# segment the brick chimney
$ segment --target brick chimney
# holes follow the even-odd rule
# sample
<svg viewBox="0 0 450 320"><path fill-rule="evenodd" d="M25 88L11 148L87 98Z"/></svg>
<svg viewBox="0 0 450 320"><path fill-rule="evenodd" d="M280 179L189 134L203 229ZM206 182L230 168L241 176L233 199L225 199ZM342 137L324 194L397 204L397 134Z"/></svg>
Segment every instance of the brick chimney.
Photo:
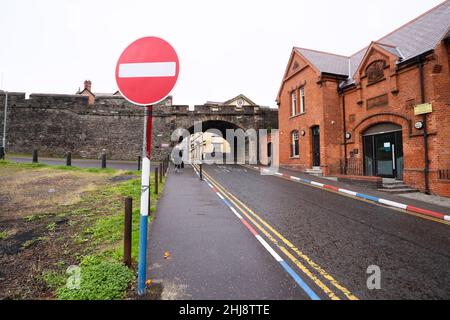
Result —
<svg viewBox="0 0 450 320"><path fill-rule="evenodd" d="M84 83L84 88L92 92L91 89L91 87L92 85L90 80L85 80Z"/></svg>

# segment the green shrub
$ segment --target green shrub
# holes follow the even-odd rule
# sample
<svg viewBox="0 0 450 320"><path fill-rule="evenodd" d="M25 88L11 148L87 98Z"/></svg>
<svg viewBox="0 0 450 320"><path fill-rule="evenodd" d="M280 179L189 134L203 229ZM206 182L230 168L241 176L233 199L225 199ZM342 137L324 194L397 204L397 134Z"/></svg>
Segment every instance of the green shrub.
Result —
<svg viewBox="0 0 450 320"><path fill-rule="evenodd" d="M56 292L58 299L65 300L105 300L122 299L126 290L133 278L133 272L121 263L116 261L105 261L103 258L94 256L89 256L84 258L80 266L81 268L81 272L80 289L70 289L65 286L58 289Z"/></svg>
<svg viewBox="0 0 450 320"><path fill-rule="evenodd" d="M42 273L42 278L46 283L49 288L54 289L58 288L62 286L66 283L66 277L65 275L55 271L46 271Z"/></svg>

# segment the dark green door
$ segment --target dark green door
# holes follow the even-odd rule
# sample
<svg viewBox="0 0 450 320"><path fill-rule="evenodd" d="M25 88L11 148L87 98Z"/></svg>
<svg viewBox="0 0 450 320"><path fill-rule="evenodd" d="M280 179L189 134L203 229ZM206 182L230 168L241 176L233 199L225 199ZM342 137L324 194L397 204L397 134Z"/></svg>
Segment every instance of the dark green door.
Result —
<svg viewBox="0 0 450 320"><path fill-rule="evenodd" d="M318 126L312 128L312 142L313 162L313 166L315 167L319 167L321 163L320 160L320 127Z"/></svg>

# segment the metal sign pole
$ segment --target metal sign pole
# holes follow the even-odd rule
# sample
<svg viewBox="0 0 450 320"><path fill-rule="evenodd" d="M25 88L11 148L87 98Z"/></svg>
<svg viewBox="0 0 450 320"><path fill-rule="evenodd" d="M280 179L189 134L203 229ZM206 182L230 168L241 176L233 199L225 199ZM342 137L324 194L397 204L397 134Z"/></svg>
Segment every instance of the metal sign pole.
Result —
<svg viewBox="0 0 450 320"><path fill-rule="evenodd" d="M150 213L150 159L151 141L152 119L152 106L148 106L146 109L146 113L144 119L143 159L142 168L141 196L140 211L140 231L139 252L138 275L138 295L145 295L147 263L148 216Z"/></svg>
<svg viewBox="0 0 450 320"><path fill-rule="evenodd" d="M115 76L119 91L126 100L134 104L145 107L143 147L140 217L139 257L138 270L138 295L145 295L147 263L147 242L148 216L150 212L150 153L151 147L152 113L153 105L164 100L172 90L178 78L179 70L179 60L174 48L166 41L157 37L143 37L130 44L122 53L117 62Z"/></svg>

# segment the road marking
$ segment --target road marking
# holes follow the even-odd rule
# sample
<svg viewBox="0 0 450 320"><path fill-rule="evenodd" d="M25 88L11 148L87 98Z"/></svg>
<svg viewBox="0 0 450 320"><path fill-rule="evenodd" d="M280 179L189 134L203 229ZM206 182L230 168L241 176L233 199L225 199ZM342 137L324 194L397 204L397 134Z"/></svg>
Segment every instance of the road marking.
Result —
<svg viewBox="0 0 450 320"><path fill-rule="evenodd" d="M283 174L278 172L276 172L275 175L279 176L283 176Z"/></svg>
<svg viewBox="0 0 450 320"><path fill-rule="evenodd" d="M343 193L356 197L357 193L357 192L352 191L344 189L339 189L338 191L342 193Z"/></svg>
<svg viewBox="0 0 450 320"><path fill-rule="evenodd" d="M260 235L257 235L256 237L260 243L264 246L269 253L279 262L283 261L283 260L269 245Z"/></svg>
<svg viewBox="0 0 450 320"><path fill-rule="evenodd" d="M276 253L273 249L256 231L242 216L237 213L237 212L232 206L220 193L216 192L217 195L223 200L225 204L240 220L255 237L263 246L269 253L285 270L312 300L321 300L319 296L312 290L294 270ZM208 185L210 183L207 181Z"/></svg>
<svg viewBox="0 0 450 320"><path fill-rule="evenodd" d="M264 225L293 251L301 258L339 290L349 299L354 300L358 300L357 297L350 293L350 291L338 283L335 279L303 253L266 222L255 213L232 194L228 191L206 172L205 174L210 181L220 191L260 230L276 245L282 250L286 250L283 246L279 245L277 240L272 237L268 232L251 217L246 213L248 212L261 222ZM290 258L293 263L309 276L331 299L338 300L339 298L324 284L296 259L291 255L287 257ZM247 211L243 210L233 199L240 203Z"/></svg>
<svg viewBox="0 0 450 320"><path fill-rule="evenodd" d="M301 269L303 273L304 273L316 283L332 300L341 300L337 295L320 280L308 269L297 259L284 247L280 245L280 250L292 261L293 261L295 265Z"/></svg>
<svg viewBox="0 0 450 320"><path fill-rule="evenodd" d="M333 300L340 300L332 291L315 276L302 264L298 261L294 261L295 265L304 272L306 271L306 275L310 277L316 284L320 288ZM269 239L283 251L284 247L280 246L276 240L263 228L253 219L237 204L230 198L225 194L225 197L227 197L252 223L265 234L265 236ZM255 235L256 231L248 224L248 222L242 219L243 224ZM292 276L293 270L289 268L287 268L288 264L282 265L288 273ZM294 277L294 280L303 288L305 282L299 282L298 277Z"/></svg>
<svg viewBox="0 0 450 320"><path fill-rule="evenodd" d="M232 207L230 207L230 209L239 219L243 219L243 217Z"/></svg>
<svg viewBox="0 0 450 320"><path fill-rule="evenodd" d="M213 182L216 187L223 192L228 194L243 206L250 213L264 225L268 229L287 245L288 247L304 260L314 269L333 284L335 287L345 294L348 298L353 300L357 300L358 298L350 293L350 291L338 283L335 279L303 253L264 220L255 213L219 183L207 173L207 175ZM243 212L249 219L253 223L263 232L266 236L271 237L259 224L250 217ZM275 243L276 239L271 238ZM239 205L235 204L237 207Z"/></svg>
<svg viewBox="0 0 450 320"><path fill-rule="evenodd" d="M176 74L176 62L148 62L144 63L128 63L120 64L118 74L119 78L127 78L150 77L174 77Z"/></svg>
<svg viewBox="0 0 450 320"><path fill-rule="evenodd" d="M320 300L320 299L309 287L301 278L298 274L294 272L294 271L285 261L281 261L280 263L283 267L294 279L300 286L308 295L313 300Z"/></svg>
<svg viewBox="0 0 450 320"><path fill-rule="evenodd" d="M397 202L392 201L383 199L380 199L379 202L383 204L405 210L407 209L407 205L402 204Z"/></svg>
<svg viewBox="0 0 450 320"><path fill-rule="evenodd" d="M241 219L242 222L252 234L256 237L258 235L256 231L245 219Z"/></svg>
<svg viewBox="0 0 450 320"><path fill-rule="evenodd" d="M413 212L422 214L430 216L441 219L445 221L445 215L441 213L434 212L426 209L419 208L414 206L408 205L407 208L408 211L412 211Z"/></svg>
<svg viewBox="0 0 450 320"><path fill-rule="evenodd" d="M372 196L364 194L358 193L357 192L356 197L371 201L375 202L379 202L379 198Z"/></svg>
<svg viewBox="0 0 450 320"><path fill-rule="evenodd" d="M323 188L325 185L324 184L313 181L310 182L310 183L315 186Z"/></svg>

